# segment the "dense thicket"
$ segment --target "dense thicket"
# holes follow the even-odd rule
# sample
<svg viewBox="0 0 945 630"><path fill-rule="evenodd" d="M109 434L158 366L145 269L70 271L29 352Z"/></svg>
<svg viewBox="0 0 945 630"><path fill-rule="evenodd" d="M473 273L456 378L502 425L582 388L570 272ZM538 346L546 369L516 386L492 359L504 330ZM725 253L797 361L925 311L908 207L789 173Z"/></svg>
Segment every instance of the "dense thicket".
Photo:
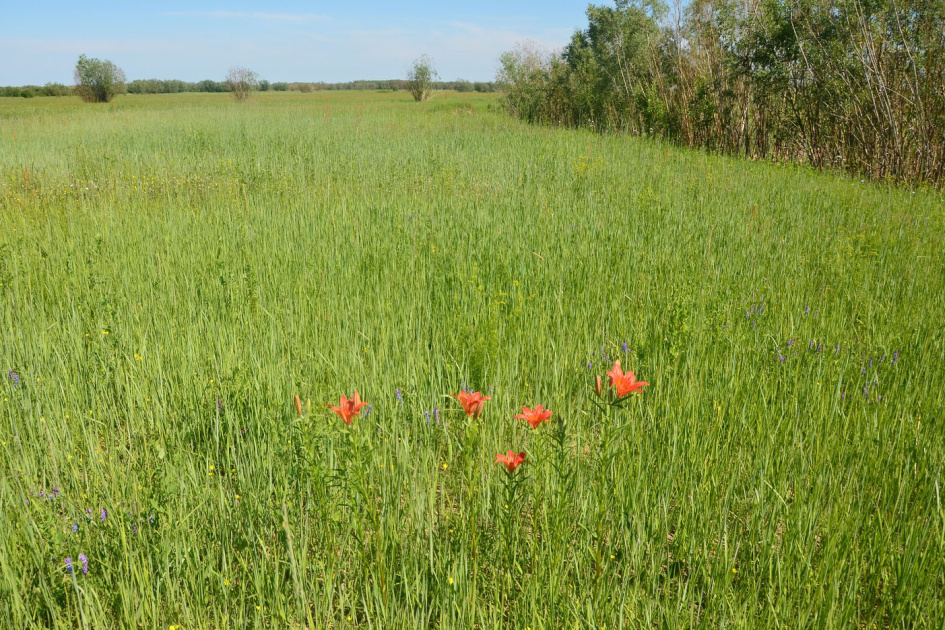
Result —
<svg viewBox="0 0 945 630"><path fill-rule="evenodd" d="M502 56L498 79L507 87L507 105L514 114L530 121L659 135L686 145L757 157L803 161L816 166L846 168L875 178L942 183L945 178L945 0L696 0L672 12L659 0L617 0L615 7L588 6L588 27L577 31L562 52L549 54L524 45Z"/></svg>

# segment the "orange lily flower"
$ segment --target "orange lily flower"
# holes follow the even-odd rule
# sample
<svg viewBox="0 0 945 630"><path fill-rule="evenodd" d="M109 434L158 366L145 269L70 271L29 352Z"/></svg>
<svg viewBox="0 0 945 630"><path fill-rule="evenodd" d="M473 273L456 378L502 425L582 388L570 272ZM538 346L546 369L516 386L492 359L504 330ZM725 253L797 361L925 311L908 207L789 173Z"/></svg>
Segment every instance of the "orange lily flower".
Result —
<svg viewBox="0 0 945 630"><path fill-rule="evenodd" d="M362 402L358 391L356 390L351 400L342 395L338 407L331 406L331 410L337 414L342 418L346 425L350 425L354 417L359 414L360 409L368 405L366 402Z"/></svg>
<svg viewBox="0 0 945 630"><path fill-rule="evenodd" d="M468 417L477 418L481 414L484 404L484 402L492 398L488 396L483 396L481 392L470 393L462 391L457 395L451 395L457 398L462 406L464 411Z"/></svg>
<svg viewBox="0 0 945 630"><path fill-rule="evenodd" d="M600 374L596 375L595 388L595 392L598 398L600 398L602 394L602 380Z"/></svg>
<svg viewBox="0 0 945 630"><path fill-rule="evenodd" d="M521 452L517 454L510 450L509 450L506 455L496 454L496 458L495 463L500 463L505 465L510 473L514 473L518 466L525 462L525 453Z"/></svg>
<svg viewBox="0 0 945 630"><path fill-rule="evenodd" d="M296 394L294 400L296 409L299 416L303 415L302 407L300 397Z"/></svg>
<svg viewBox="0 0 945 630"><path fill-rule="evenodd" d="M614 362L612 370L606 374L610 377L610 385L615 388L618 397L622 397L634 392L639 392L645 386L650 384L646 382L638 381L633 372L628 370L625 374L621 368L619 359Z"/></svg>
<svg viewBox="0 0 945 630"><path fill-rule="evenodd" d="M549 419L549 417L554 413L550 410L544 410L542 405L537 405L534 409L530 409L524 406L522 408L522 413L515 416L515 418L524 420L530 424L533 428L537 428L541 423Z"/></svg>

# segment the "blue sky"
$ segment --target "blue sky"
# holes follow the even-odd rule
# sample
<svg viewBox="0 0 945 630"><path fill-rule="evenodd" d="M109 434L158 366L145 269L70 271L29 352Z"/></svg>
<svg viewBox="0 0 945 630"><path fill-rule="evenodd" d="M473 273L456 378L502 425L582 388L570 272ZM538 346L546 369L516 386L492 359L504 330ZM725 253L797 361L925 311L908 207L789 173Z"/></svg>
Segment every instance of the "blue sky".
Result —
<svg viewBox="0 0 945 630"><path fill-rule="evenodd" d="M403 77L412 60L424 53L431 55L443 79L492 80L499 55L520 41L531 40L552 49L564 45L575 28L584 26L587 1L489 0L461 3L420 0L397 2L366 0L358 2L241 2L110 2L10 1L0 11L0 20L6 25L0 43L0 85L43 84L47 82L71 83L75 61L80 54L113 60L130 78L222 79L231 66L246 66L270 81L338 81Z"/></svg>

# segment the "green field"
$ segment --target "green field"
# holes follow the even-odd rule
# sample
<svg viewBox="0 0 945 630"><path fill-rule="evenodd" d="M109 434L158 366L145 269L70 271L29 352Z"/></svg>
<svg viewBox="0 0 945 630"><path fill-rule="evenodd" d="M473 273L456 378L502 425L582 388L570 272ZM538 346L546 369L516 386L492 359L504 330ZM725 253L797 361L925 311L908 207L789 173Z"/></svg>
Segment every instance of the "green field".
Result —
<svg viewBox="0 0 945 630"><path fill-rule="evenodd" d="M66 98L0 99L0 628L719 628L941 628L945 620L945 204L942 191L893 188L795 167L706 155L648 140L522 125L502 113L499 96L443 94L421 105L404 93L264 93L243 106L222 95L126 96L101 107ZM617 359L651 385L615 408L596 398L592 382ZM326 407L357 389L370 406L348 427ZM492 394L478 420L467 419L453 395L464 388ZM537 403L555 411L537 430L512 416ZM494 456L510 449L527 453L513 481Z"/></svg>

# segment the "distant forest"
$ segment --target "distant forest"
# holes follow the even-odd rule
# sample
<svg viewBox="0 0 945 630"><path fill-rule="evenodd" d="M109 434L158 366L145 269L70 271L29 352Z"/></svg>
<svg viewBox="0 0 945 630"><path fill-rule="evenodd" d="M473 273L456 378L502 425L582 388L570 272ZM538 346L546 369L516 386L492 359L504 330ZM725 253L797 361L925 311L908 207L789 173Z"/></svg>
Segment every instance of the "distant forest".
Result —
<svg viewBox="0 0 945 630"><path fill-rule="evenodd" d="M305 93L328 90L380 90L395 91L408 89L408 80L362 80L340 83L310 82L272 82L261 80L258 87L259 91L296 91ZM213 93L218 92L229 92L229 87L225 81L205 80L194 82L188 82L180 80L138 79L127 83L127 94L161 94L195 92ZM0 87L0 97L71 96L74 92L74 87L58 83L48 83L43 86L20 86ZM495 92L497 87L495 82L474 82L458 79L453 81L439 81L434 84L436 89L463 92Z"/></svg>

